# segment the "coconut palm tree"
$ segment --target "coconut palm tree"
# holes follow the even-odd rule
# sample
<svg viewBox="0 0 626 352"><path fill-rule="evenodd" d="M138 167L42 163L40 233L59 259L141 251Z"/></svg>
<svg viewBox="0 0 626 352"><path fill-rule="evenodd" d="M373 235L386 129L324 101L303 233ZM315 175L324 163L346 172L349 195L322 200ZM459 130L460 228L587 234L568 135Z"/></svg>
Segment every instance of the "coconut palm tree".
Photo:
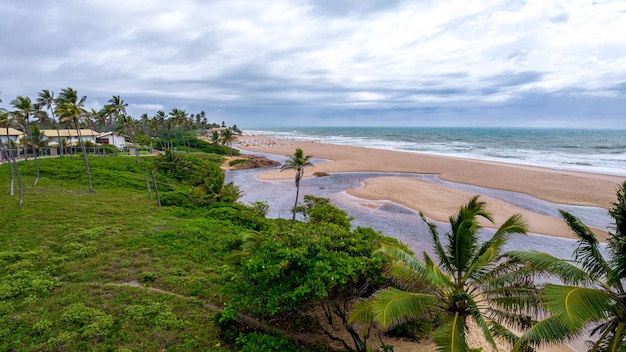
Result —
<svg viewBox="0 0 626 352"><path fill-rule="evenodd" d="M55 110L53 106L55 102L54 93L46 89L45 89L38 93L37 104L42 107L46 107L51 113L52 119L56 129L60 148L60 157L63 157L64 153L63 145L61 143L61 138L58 124L56 120Z"/></svg>
<svg viewBox="0 0 626 352"><path fill-rule="evenodd" d="M86 96L82 96L79 100L77 91L69 87L61 90L61 92L55 101L56 103L56 112L63 122L72 122L74 125L77 132L77 135L83 156L85 164L86 173L88 177L89 188L89 192L93 193L94 191L92 185L91 174L90 172L88 159L84 143L83 142L80 130L80 120L83 116L85 112L84 107L86 99Z"/></svg>
<svg viewBox="0 0 626 352"><path fill-rule="evenodd" d="M139 166L140 164L140 160L137 146L135 142L135 136L137 133L139 127L138 122L129 116L123 115L118 118L118 125L122 133L128 136L131 140L131 142L135 151L136 160Z"/></svg>
<svg viewBox="0 0 626 352"><path fill-rule="evenodd" d="M113 96L108 102L106 106L107 110L110 114L111 121L110 125L116 122L119 117L126 114L126 107L129 105L122 100L119 95L117 96Z"/></svg>
<svg viewBox="0 0 626 352"><path fill-rule="evenodd" d="M471 320L479 328L485 339L493 348L497 349L496 339L501 338L513 344L517 337L507 327L522 329L528 328L532 320L528 314L533 312L537 296L534 284L526 275L508 261L503 252L503 247L512 234L526 234L526 226L520 215L513 215L504 222L489 239L481 243L479 239L479 217L493 222L491 214L486 211L484 203L475 196L455 214L450 217L451 230L446 234L443 242L434 224L429 222L421 215L428 225L431 233L434 251L438 260L438 264L427 254L423 253L424 261L420 262L410 254L390 245L385 245L379 250L397 260L389 267L389 273L394 281L393 287L380 290L371 297L355 304L349 321L366 323L377 322L384 328L389 328L411 319L443 314L444 319L434 333L434 339L439 351L471 351L465 336Z"/></svg>
<svg viewBox="0 0 626 352"><path fill-rule="evenodd" d="M10 134L9 129L14 119L11 114L6 111L0 110L0 127L4 127L6 131L8 150L8 154L11 176L10 186L10 190L9 194L14 196L14 187L13 172L15 172L18 183L19 194L19 198L18 207L22 208L23 200L23 188L20 174L19 170L13 150L12 142L10 138ZM12 168L10 167L12 162Z"/></svg>
<svg viewBox="0 0 626 352"><path fill-rule="evenodd" d="M29 97L18 96L17 98L11 101L11 105L16 109L13 113L20 117L25 123L27 132L32 146L34 146L33 138L30 123L30 118L31 114L35 111L35 109ZM37 154L37 150L34 149L34 158L36 171L36 175L34 183L36 185L38 181L39 177L39 167ZM25 147L26 151L29 149Z"/></svg>
<svg viewBox="0 0 626 352"><path fill-rule="evenodd" d="M296 149L293 155L288 157L284 165L281 166L281 172L285 170L295 170L295 176L296 196L294 206L292 210L293 214L292 221L295 221L296 211L298 200L299 195L300 181L303 175L304 168L309 166L313 166L310 160L313 156L304 156L303 152L301 148L296 148Z"/></svg>
<svg viewBox="0 0 626 352"><path fill-rule="evenodd" d="M237 136L229 129L226 129L221 132L221 134L220 138L222 145L228 146L229 150L229 156L232 156L232 144L237 140Z"/></svg>
<svg viewBox="0 0 626 352"><path fill-rule="evenodd" d="M553 257L547 254L528 251L514 251L513 255L542 277L551 276L559 279L561 283L547 283L542 290L541 297L549 316L536 324L522 335L516 347L526 344L536 345L558 341L581 335L590 324L596 324L591 331L592 336L597 335L597 340L590 343L590 351L601 351L620 352L626 350L626 190L626 181L617 189L617 201L609 212L615 223L614 231L610 231L607 243L608 258L604 257L600 250L600 245L594 233L582 221L566 211L560 211L562 217L578 239L578 245L573 254L574 262Z"/></svg>

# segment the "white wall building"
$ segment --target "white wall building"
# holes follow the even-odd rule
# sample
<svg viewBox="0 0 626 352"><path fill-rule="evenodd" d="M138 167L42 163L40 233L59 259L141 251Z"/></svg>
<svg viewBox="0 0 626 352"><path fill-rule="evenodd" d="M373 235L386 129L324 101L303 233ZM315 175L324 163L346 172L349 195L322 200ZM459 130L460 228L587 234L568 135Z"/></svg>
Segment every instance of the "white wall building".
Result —
<svg viewBox="0 0 626 352"><path fill-rule="evenodd" d="M113 145L120 150L126 146L126 137L115 132L106 132L100 134L97 138L97 142L104 145Z"/></svg>

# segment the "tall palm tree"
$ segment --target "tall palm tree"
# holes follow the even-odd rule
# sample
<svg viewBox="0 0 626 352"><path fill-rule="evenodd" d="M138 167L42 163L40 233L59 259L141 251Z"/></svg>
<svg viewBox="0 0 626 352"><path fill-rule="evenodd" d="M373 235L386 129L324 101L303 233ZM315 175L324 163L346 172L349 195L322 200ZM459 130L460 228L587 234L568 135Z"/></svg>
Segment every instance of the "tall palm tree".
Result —
<svg viewBox="0 0 626 352"><path fill-rule="evenodd" d="M84 143L83 142L80 130L80 120L85 112L84 107L86 99L86 96L78 97L77 91L69 87L65 89L62 89L58 97L55 102L56 102L57 115L61 118L62 121L73 123L77 132L77 135L83 156L85 164L86 173L88 177L89 188L89 192L93 193L94 191L92 186L92 182L88 159Z"/></svg>
<svg viewBox="0 0 626 352"><path fill-rule="evenodd" d="M303 152L301 148L296 148L296 149L293 155L288 157L284 165L281 166L281 172L285 170L295 170L295 176L296 196L294 206L292 210L293 214L292 217L292 221L295 221L295 219L299 194L300 182L304 172L304 168L310 166L314 166L310 160L313 156L304 156Z"/></svg>
<svg viewBox="0 0 626 352"><path fill-rule="evenodd" d="M18 183L19 193L19 198L18 207L22 208L23 200L23 188L20 174L19 170L13 150L12 144L13 143L10 138L9 126L10 127L14 118L7 112L0 109L0 127L4 127L6 131L8 149L9 149L8 153L9 163L13 162L12 163L12 169L10 166L11 178L10 191L10 195L14 195L13 171L15 172Z"/></svg>
<svg viewBox="0 0 626 352"><path fill-rule="evenodd" d="M118 125L122 133L128 136L131 140L131 142L135 151L136 160L139 166L140 164L140 160L137 146L135 142L135 136L137 132L139 127L137 122L130 116L123 115L118 118Z"/></svg>
<svg viewBox="0 0 626 352"><path fill-rule="evenodd" d="M111 125L118 121L119 117L126 114L126 107L129 105L123 101L118 94L118 96L114 96L108 101L107 108L110 113L111 121Z"/></svg>
<svg viewBox="0 0 626 352"><path fill-rule="evenodd" d="M11 102L11 105L17 110L13 113L18 115L25 122L26 126L26 130L28 134L31 144L34 147L32 132L30 124L30 116L35 110L31 100L29 97L19 96ZM39 167L37 154L37 150L33 149L34 153L34 157L36 170L36 177L34 182L35 186L38 182L39 176ZM26 152L28 149L26 147Z"/></svg>
<svg viewBox="0 0 626 352"><path fill-rule="evenodd" d="M455 214L450 217L451 230L444 236L448 244L444 245L435 225L429 222L421 215L428 225L432 236L433 248L439 265L425 252L423 262L394 246L385 245L379 250L397 260L389 267L389 273L394 280L394 287L383 289L377 292L373 296L354 305L350 318L351 322L378 323L384 328L392 327L407 320L439 314L445 317L434 333L434 339L439 351L452 351L465 352L471 350L466 339L469 324L472 320L480 330L485 339L493 348L497 349L496 338L502 338L512 344L517 338L506 326L527 329L531 322L529 314L533 311L537 296L533 282L507 260L502 248L512 234L526 234L526 226L520 215L513 215L504 222L489 239L481 243L478 237L480 227L478 219L483 218L493 223L492 215L486 211L484 203L475 196Z"/></svg>
<svg viewBox="0 0 626 352"><path fill-rule="evenodd" d="M58 139L58 143L60 147L60 157L63 157L64 151L63 146L61 142L61 138L58 124L56 120L55 110L54 110L53 106L55 102L54 93L44 88L38 95L37 102L41 107L45 106L51 113L57 133Z"/></svg>
<svg viewBox="0 0 626 352"><path fill-rule="evenodd" d="M591 333L598 336L596 341L590 343L590 351L600 351L621 352L626 350L626 192L626 181L617 189L617 201L609 212L615 223L614 231L609 231L609 238L607 242L608 258L604 257L600 250L600 244L595 235L582 221L566 211L560 211L561 215L578 239L573 262L556 258L544 253L520 251L513 252L515 256L543 277L550 275L559 279L562 284L549 283L542 289L541 298L550 315L535 325L523 334L518 344L538 344L562 340L581 335L591 322L596 324Z"/></svg>
<svg viewBox="0 0 626 352"><path fill-rule="evenodd" d="M227 130L223 130L220 136L220 141L221 139L222 145L228 146L229 150L229 156L232 156L232 144L237 140L237 136L229 129L225 129Z"/></svg>

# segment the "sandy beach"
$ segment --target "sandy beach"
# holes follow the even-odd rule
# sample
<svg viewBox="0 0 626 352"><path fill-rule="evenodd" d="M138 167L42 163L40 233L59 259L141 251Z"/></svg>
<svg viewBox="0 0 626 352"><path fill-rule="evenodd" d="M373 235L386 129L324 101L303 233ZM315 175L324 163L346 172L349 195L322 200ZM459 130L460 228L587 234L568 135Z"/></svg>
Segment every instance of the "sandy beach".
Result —
<svg viewBox="0 0 626 352"><path fill-rule="evenodd" d="M261 136L241 136L239 140L239 149L282 155L291 155L298 146L308 155L327 160L305 169L304 177L310 177L317 173L360 172L376 172L434 174L443 180L494 189L513 191L554 203L597 207L609 209L615 200L616 188L626 179L618 176L560 170L518 165L397 151L302 141L291 141L271 139ZM346 191L351 195L368 200L388 200L422 212L429 218L439 221L447 221L448 217L475 194L409 177L382 177L366 181L363 187ZM573 238L568 228L561 219L540 214L517 207L504 201L481 196L494 216L496 227L509 216L519 213L526 219L531 233ZM259 174L259 178L267 180L293 179L293 172L273 170ZM606 229L593 229L602 239L606 238ZM485 226L494 226L485 222Z"/></svg>

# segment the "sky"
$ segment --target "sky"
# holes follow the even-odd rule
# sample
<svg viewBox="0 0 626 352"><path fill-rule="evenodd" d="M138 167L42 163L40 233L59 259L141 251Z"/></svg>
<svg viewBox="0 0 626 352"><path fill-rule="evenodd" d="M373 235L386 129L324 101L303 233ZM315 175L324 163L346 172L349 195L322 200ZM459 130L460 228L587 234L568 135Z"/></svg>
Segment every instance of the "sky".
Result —
<svg viewBox="0 0 626 352"><path fill-rule="evenodd" d="M3 0L0 13L0 106L9 109L9 102L19 95L35 98L43 88L58 92L68 86L87 96L87 108L100 109L115 94L129 104L127 111L132 117L180 108L190 113L205 112L210 121L246 128L281 126L483 126L626 128L626 1L496 0L467 1L387 0L137 0Z"/></svg>

